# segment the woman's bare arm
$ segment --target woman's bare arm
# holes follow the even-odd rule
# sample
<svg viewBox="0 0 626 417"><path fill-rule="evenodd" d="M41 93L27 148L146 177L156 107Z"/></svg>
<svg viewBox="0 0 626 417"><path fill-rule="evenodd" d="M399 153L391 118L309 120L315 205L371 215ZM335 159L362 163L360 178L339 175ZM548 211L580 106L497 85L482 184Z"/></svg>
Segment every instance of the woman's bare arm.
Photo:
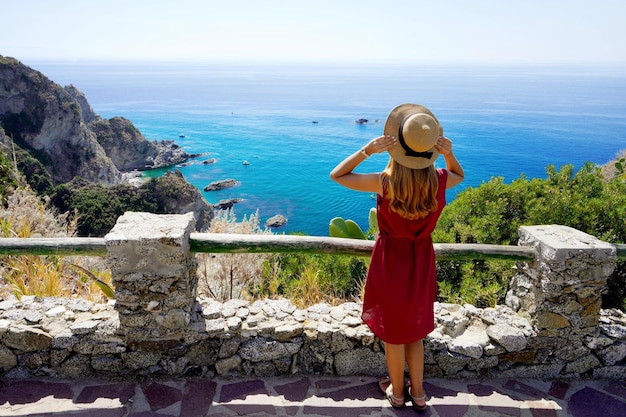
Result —
<svg viewBox="0 0 626 417"><path fill-rule="evenodd" d="M395 145L396 141L395 137L391 136L380 136L373 139L360 150L347 157L334 168L330 174L330 178L340 184L348 188L360 191L375 192L382 195L382 186L380 180L380 173L369 173L365 174L355 173L352 171L369 156L375 153L380 153L386 151Z"/></svg>
<svg viewBox="0 0 626 417"><path fill-rule="evenodd" d="M446 164L446 168L449 172L447 179L446 188L452 188L464 180L464 171L452 150L452 141L445 137L440 137L437 141L436 147L444 157Z"/></svg>

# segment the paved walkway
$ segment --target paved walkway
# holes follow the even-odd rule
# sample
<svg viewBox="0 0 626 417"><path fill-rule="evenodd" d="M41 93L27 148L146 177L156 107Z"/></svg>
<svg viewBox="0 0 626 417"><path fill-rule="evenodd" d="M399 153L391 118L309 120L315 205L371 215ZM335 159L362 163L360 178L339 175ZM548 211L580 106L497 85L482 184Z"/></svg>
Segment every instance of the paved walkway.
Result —
<svg viewBox="0 0 626 417"><path fill-rule="evenodd" d="M0 416L63 417L136 417L271 416L311 417L316 416L350 417L407 416L418 415L410 406L399 410L391 408L378 389L376 377L317 377L272 378L235 380L198 378L163 381L147 381L142 383L87 380L0 380ZM429 379L424 386L430 396L429 409L419 415L436 417L504 416L527 417L626 417L626 381L567 381L547 382L535 380L459 380Z"/></svg>

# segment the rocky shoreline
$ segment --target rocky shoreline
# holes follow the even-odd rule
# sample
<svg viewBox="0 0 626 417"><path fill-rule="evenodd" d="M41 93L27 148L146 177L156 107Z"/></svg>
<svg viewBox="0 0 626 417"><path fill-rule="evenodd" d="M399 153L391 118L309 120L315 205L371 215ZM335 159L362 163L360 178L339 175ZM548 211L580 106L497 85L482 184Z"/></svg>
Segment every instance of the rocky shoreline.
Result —
<svg viewBox="0 0 626 417"><path fill-rule="evenodd" d="M120 117L104 119L95 113L84 94L73 85L63 87L50 80L43 74L12 58L0 56L0 87L6 93L0 94L0 151L10 154L13 146L17 146L42 166L38 175L46 178L43 182L37 178L45 190L31 186L36 192L41 193L57 185L66 184L72 189L72 181L78 177L88 183L110 186L121 184L129 184L139 189L146 181L140 171L196 163L208 165L218 162L215 158L196 161L203 154L189 154L173 140L148 141L130 120ZM239 185L239 181L229 178L206 185L204 191L216 191ZM217 203L213 208L219 210L231 209L242 199L232 198ZM271 220L267 227L277 228L285 224L287 220L277 214ZM209 205L200 192L195 197ZM203 206L198 200L193 207Z"/></svg>
<svg viewBox="0 0 626 417"><path fill-rule="evenodd" d="M130 121L122 117L104 119L94 112L84 94L72 85L63 87L50 80L41 73L12 58L0 56L0 88L5 93L0 94L0 123L3 129L0 140L8 150L15 144L42 164L53 185L66 183L78 176L93 183L109 185L119 184L122 180L122 172L128 172L176 165L196 156L186 152L174 141L148 141Z"/></svg>
<svg viewBox="0 0 626 417"><path fill-rule="evenodd" d="M122 117L104 119L94 112L84 94L71 84L63 88L41 73L12 58L0 56L0 150L10 159L16 156L16 165L20 168L27 182L35 193L49 196L55 186L63 185L69 194L80 192L80 188L92 185L105 187L110 190L121 184L131 184L140 194L146 181L139 173L144 170L174 166L200 156L188 153L172 140L150 141L128 120ZM193 210L200 230L205 230L213 216L213 209L198 190L180 174L159 182L166 182L173 187L164 193L157 205L170 213L185 213L177 210ZM128 203L123 209L127 211L137 210L137 204ZM94 230L82 231L86 234L101 233ZM68 207L56 207L63 213ZM178 196L169 196L177 191Z"/></svg>

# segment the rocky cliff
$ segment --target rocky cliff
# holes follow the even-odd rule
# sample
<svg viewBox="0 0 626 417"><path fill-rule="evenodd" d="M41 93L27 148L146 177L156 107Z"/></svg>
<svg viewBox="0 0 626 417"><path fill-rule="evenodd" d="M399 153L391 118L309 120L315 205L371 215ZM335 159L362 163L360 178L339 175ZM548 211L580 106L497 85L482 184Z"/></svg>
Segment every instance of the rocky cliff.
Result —
<svg viewBox="0 0 626 417"><path fill-rule="evenodd" d="M148 141L130 121L119 116L108 120L102 118L94 112L83 93L71 84L65 88L49 80L46 76L14 59L0 55L0 133L0 152L17 154L21 171L29 178L24 170L35 171L35 181L43 186L38 189L49 191L52 186L69 183L77 177L95 184L114 185L123 182L122 172L170 166L185 161L194 156L187 153L172 141ZM213 209L193 186L177 175L173 176L179 184L178 195L167 196L165 204L174 213L194 211L199 229L206 227L212 216Z"/></svg>
<svg viewBox="0 0 626 417"><path fill-rule="evenodd" d="M97 141L94 133L89 130L83 121L79 103L61 86L51 81L42 74L22 64L17 60L0 56L0 121L7 135L19 146L27 150L46 167L54 183L66 182L77 176L99 183L112 184L119 182L121 178L120 172L106 155L104 151Z"/></svg>
<svg viewBox="0 0 626 417"><path fill-rule="evenodd" d="M65 183L78 176L93 182L104 184L115 184L121 181L120 171L140 170L168 166L182 162L193 156L187 153L171 141L149 142L127 119L116 117L106 121L94 112L83 93L71 85L64 88L50 80L41 73L12 58L0 56L0 122L8 136L19 146L27 150L45 166L55 184Z"/></svg>
<svg viewBox="0 0 626 417"><path fill-rule="evenodd" d="M142 170L163 167L183 162L192 157L172 141L149 142L129 120L121 117L115 117L108 120L97 118L87 126L96 136L98 142L102 147L106 154L120 171Z"/></svg>
<svg viewBox="0 0 626 417"><path fill-rule="evenodd" d="M90 123L101 118L93 110L87 100L84 94L74 86L70 84L64 88L78 103L80 105L82 118L85 123Z"/></svg>

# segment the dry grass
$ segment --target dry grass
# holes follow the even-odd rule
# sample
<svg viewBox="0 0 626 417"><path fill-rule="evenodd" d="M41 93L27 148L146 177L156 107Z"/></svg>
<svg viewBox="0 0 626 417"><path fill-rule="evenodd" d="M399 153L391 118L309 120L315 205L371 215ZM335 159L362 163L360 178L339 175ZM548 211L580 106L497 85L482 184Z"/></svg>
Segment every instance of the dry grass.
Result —
<svg viewBox="0 0 626 417"><path fill-rule="evenodd" d="M65 257L28 255L30 256L0 256L0 297L5 298L11 294L19 298L25 295L64 297L79 297L98 302L106 301L104 294L94 281L84 272L72 266L74 264L81 266L89 271L100 280L111 286L111 275L101 259L88 257ZM60 214L49 205L47 201L43 201L27 188L14 190L7 198L7 207L0 210L0 232L2 237L17 237L21 238L38 237L68 237L75 236L76 217L71 221L68 213Z"/></svg>
<svg viewBox="0 0 626 417"><path fill-rule="evenodd" d="M296 306L300 308L305 308L312 305L323 302L326 302L332 305L336 305L339 304L337 299L328 288L324 288L320 286L319 271L312 266L307 266L303 271L298 282L298 285L293 287L290 297Z"/></svg>
<svg viewBox="0 0 626 417"><path fill-rule="evenodd" d="M217 300L224 301L235 298L248 298L247 289L255 285L260 278L265 261L269 258L266 254L202 254L195 255L198 261L198 274L199 280L198 289L199 293ZM270 230L260 228L258 212L248 217L244 217L241 222L237 222L236 216L232 210L226 210L217 213L208 231L212 233L259 234L271 234Z"/></svg>
<svg viewBox="0 0 626 417"><path fill-rule="evenodd" d="M625 174L624 172L620 173L618 169L617 169L615 165L618 161L626 159L626 149L624 150L620 150L617 154L615 160L610 161L602 166L601 169L602 176L608 181L609 181L616 177L621 175L624 179ZM626 166L626 163L621 164Z"/></svg>
<svg viewBox="0 0 626 417"><path fill-rule="evenodd" d="M298 306L303 308L321 302L327 302L334 305L344 301L335 296L328 286L321 283L319 265L311 260L304 263L302 272L294 279L286 293L284 286L285 282L275 255L269 254L208 254L200 253L195 255L198 261L198 293L222 301L239 298L248 300L255 297L249 292L259 288L259 283L263 281L264 290L255 294L256 298L288 298ZM101 257L80 257L34 256L0 256L0 300L12 294L19 298L26 295L45 297L85 298L97 302L106 302L108 298L93 278L100 280L112 288L110 271ZM68 214L59 214L47 203L26 188L15 191L7 197L7 208L0 208L0 237L75 237L76 215L72 220ZM272 234L270 230L261 227L258 212L238 222L232 210L218 212L209 229L213 233Z"/></svg>

